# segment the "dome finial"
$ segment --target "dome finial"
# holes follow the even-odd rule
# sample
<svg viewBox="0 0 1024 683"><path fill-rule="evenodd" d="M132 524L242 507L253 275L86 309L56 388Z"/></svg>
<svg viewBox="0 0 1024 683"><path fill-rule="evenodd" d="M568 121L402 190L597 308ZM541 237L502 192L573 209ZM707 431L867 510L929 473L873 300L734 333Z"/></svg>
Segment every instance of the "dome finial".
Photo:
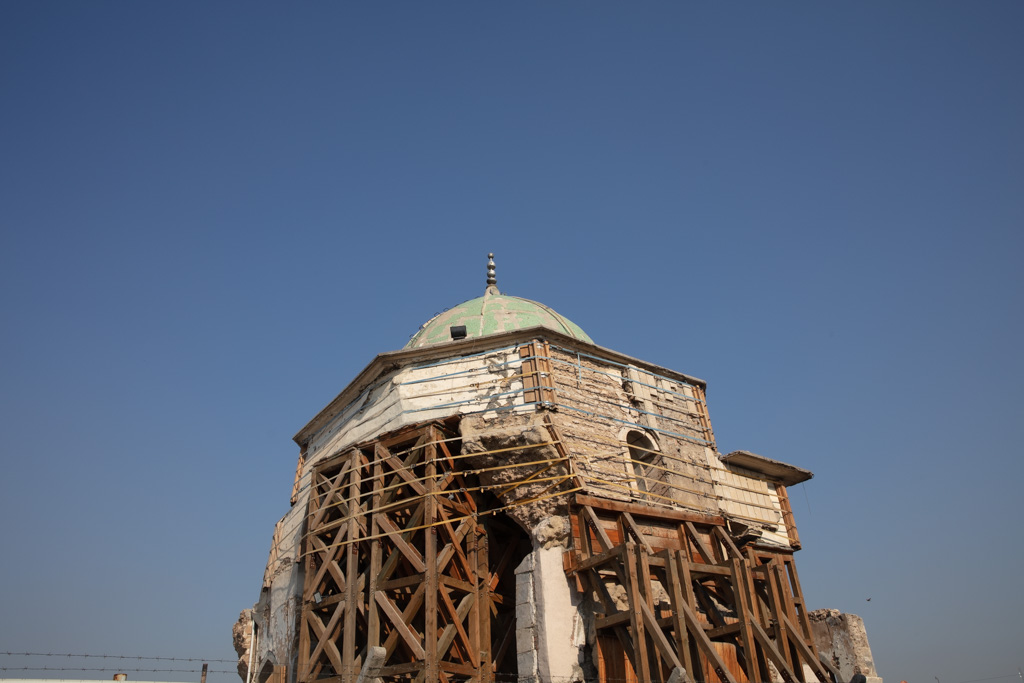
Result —
<svg viewBox="0 0 1024 683"><path fill-rule="evenodd" d="M487 286L496 286L495 268L494 255L493 253L489 253L488 255Z"/></svg>

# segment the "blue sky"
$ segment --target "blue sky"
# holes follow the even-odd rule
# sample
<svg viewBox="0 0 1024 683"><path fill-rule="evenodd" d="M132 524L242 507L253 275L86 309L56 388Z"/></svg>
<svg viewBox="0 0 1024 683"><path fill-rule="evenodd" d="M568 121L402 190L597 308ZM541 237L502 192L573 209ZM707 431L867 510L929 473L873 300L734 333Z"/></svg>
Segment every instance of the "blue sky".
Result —
<svg viewBox="0 0 1024 683"><path fill-rule="evenodd" d="M791 491L804 548L796 558L810 607L835 607L864 617L880 674L891 683L955 683L1016 675L1024 647L1021 419L1024 180L1024 4L939 2L827 4L537 3L251 3L7 2L0 5L0 396L1 650L231 659L231 623L256 600L274 523L287 508L297 451L290 437L379 352L399 348L431 314L483 293L486 252L495 251L502 291L544 302L580 324L600 344L707 380L711 416L721 452L744 448L813 470L815 479ZM97 666L97 660L2 656L1 666ZM192 673L131 672L131 679L193 680Z"/></svg>

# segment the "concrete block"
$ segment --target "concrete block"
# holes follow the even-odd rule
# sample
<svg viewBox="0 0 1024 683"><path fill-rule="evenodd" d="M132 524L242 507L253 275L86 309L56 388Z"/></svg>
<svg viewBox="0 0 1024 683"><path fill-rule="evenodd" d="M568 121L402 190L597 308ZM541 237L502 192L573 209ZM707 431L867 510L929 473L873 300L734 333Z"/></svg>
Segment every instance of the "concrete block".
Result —
<svg viewBox="0 0 1024 683"><path fill-rule="evenodd" d="M516 581L516 604L534 603L534 598L533 585L530 576L519 575Z"/></svg>
<svg viewBox="0 0 1024 683"><path fill-rule="evenodd" d="M518 627L525 628L532 627L536 622L536 609L533 603L516 604L516 623Z"/></svg>
<svg viewBox="0 0 1024 683"><path fill-rule="evenodd" d="M521 653L517 653L517 666L521 682L524 677L536 677L537 667L537 658L536 651Z"/></svg>
<svg viewBox="0 0 1024 683"><path fill-rule="evenodd" d="M535 628L517 628L516 633L516 640L517 654L529 652L537 652Z"/></svg>

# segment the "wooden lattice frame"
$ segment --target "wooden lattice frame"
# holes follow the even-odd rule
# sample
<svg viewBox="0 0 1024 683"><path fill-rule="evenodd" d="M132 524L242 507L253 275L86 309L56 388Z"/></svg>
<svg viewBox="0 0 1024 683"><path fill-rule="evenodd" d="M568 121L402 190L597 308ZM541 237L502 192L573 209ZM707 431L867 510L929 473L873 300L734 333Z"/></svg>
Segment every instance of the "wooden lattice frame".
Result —
<svg viewBox="0 0 1024 683"><path fill-rule="evenodd" d="M478 496L456 466L457 440L449 425L431 422L360 446L318 465L313 472L305 541L305 579L299 633L298 682L331 681L355 682L371 647L384 647L385 657L373 674L384 681L448 682L453 678L472 683L489 683L502 662L515 655L514 629L509 629L515 604L501 578L509 575L516 544L504 544L488 550L502 522L477 518Z"/></svg>
<svg viewBox="0 0 1024 683"><path fill-rule="evenodd" d="M792 554L771 549L747 547L741 551L727 533L723 519L579 495L573 508L574 549L566 553L566 573L578 580L578 589L596 597L602 611L596 619L599 645L602 634L615 637L626 657L625 680L646 683L668 680L677 668L684 678L704 683L749 683L779 679L791 683L831 683L835 678L820 661L816 652ZM613 591L625 594L627 607L621 610L612 596ZM804 667L815 677L808 681Z"/></svg>

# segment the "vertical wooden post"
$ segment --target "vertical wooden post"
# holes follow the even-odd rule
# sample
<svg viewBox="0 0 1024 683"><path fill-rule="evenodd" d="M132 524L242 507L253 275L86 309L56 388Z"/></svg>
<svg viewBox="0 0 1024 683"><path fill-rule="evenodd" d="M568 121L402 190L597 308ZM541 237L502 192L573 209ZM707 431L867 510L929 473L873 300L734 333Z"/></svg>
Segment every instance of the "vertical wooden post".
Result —
<svg viewBox="0 0 1024 683"><path fill-rule="evenodd" d="M382 533L378 515L382 497L383 479L383 465L375 445L373 459L373 492L371 497L369 533L372 537L370 551L370 564L367 580L368 585L367 590L367 647L380 646L380 619L376 597L378 577L381 571L382 560L381 553L381 539L377 537Z"/></svg>
<svg viewBox="0 0 1024 683"><path fill-rule="evenodd" d="M497 664L493 658L490 622L491 618L489 544L486 529L478 520L474 520L476 539L476 601L475 608L477 612L480 654L480 683L490 683L493 679L494 669Z"/></svg>
<svg viewBox="0 0 1024 683"><path fill-rule="evenodd" d="M622 559L627 563L628 586L626 588L629 602L630 616L630 624L632 632L634 650L638 663L639 683L651 683L651 675L646 640L646 631L640 605L642 598L638 589L639 584L636 550L636 544L632 541L628 541L625 545Z"/></svg>
<svg viewBox="0 0 1024 683"><path fill-rule="evenodd" d="M776 483L775 488L781 507L784 522L786 526L787 534L791 546L795 549L801 549L801 544L786 486L782 484Z"/></svg>
<svg viewBox="0 0 1024 683"><path fill-rule="evenodd" d="M360 489L361 451L353 448L350 454L351 460L349 471L348 503L346 507L348 519L348 527L345 550L346 554L344 624L342 635L343 645L343 675L347 681L354 681L359 672L357 668L355 646L358 591L358 546L359 526L357 516L361 508L359 499Z"/></svg>
<svg viewBox="0 0 1024 683"><path fill-rule="evenodd" d="M201 679L200 683L206 683L208 664L204 662L202 665Z"/></svg>
<svg viewBox="0 0 1024 683"><path fill-rule="evenodd" d="M759 681L768 680L762 674L758 665L751 619L754 618L748 604L748 594L744 579L742 561L734 557L729 562L732 574L735 608L740 622L743 645L743 655L749 681Z"/></svg>
<svg viewBox="0 0 1024 683"><path fill-rule="evenodd" d="M676 637L676 642L685 668L689 676L693 676L693 669L688 632L683 615L683 608L684 600L678 564L680 551L664 550L663 555L666 561L666 575L668 580L670 596L673 607L672 611L673 627Z"/></svg>
<svg viewBox="0 0 1024 683"><path fill-rule="evenodd" d="M777 586L775 575L778 571L778 558L773 558L766 567L766 573L767 579L766 584L772 612L776 614L774 621L773 634L778 648L784 656L788 665L792 670L794 664L789 644L785 620L780 619L776 616L786 610Z"/></svg>
<svg viewBox="0 0 1024 683"><path fill-rule="evenodd" d="M437 629L439 582L438 578L437 527L433 525L438 521L437 508L437 471L435 459L437 449L434 443L438 438L435 430L431 429L428 436L429 445L425 446L425 486L426 490L424 523L430 525L425 531L425 551L424 555L426 579L426 602L424 606L424 648L426 656L425 683L437 683L439 675L438 634Z"/></svg>

